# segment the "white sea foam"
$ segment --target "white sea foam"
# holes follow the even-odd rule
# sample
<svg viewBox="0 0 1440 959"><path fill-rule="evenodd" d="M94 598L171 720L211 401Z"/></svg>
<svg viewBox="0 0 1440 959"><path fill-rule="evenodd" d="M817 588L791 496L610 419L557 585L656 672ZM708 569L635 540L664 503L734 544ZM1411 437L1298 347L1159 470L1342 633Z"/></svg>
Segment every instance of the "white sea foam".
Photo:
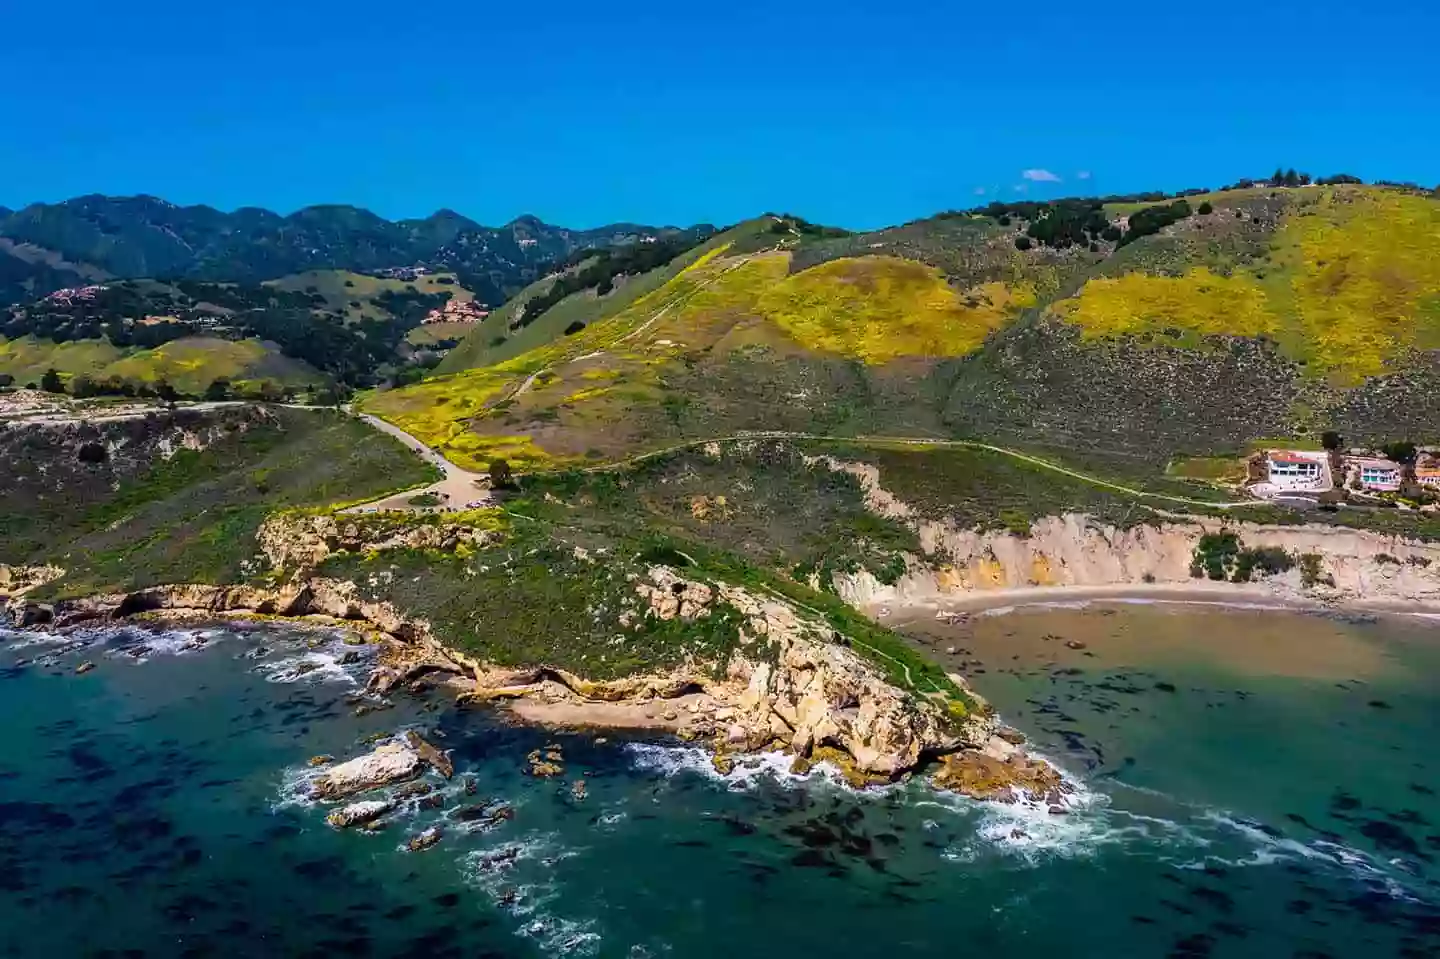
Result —
<svg viewBox="0 0 1440 959"><path fill-rule="evenodd" d="M1206 862L1235 867L1256 866L1288 861L1302 860L1334 866L1350 874L1353 878L1380 886L1394 899L1415 902L1420 901L1391 870L1405 867L1405 861L1385 863L1362 850L1326 840L1301 841L1271 834L1253 824L1219 811L1207 811L1203 817L1218 827L1241 837L1255 849L1248 856L1230 859L1210 856ZM1197 864L1184 864L1193 868Z"/></svg>
<svg viewBox="0 0 1440 959"><path fill-rule="evenodd" d="M282 684L294 683L303 680L307 682L339 682L351 685L357 684L356 678L341 664L339 656L318 650L313 650L301 655L263 663L255 668L264 676L267 682Z"/></svg>
<svg viewBox="0 0 1440 959"><path fill-rule="evenodd" d="M724 783L733 791L752 789L763 781L790 787L824 785L857 794L881 794L904 787L899 784L856 788L846 782L840 769L828 762L816 763L807 773L799 774L791 771L793 757L783 752L774 751L732 756L734 764L730 771L723 773L715 768L710 750L696 746L629 743L624 746L636 768L662 773L666 779L682 773L693 773L716 782Z"/></svg>
<svg viewBox="0 0 1440 959"><path fill-rule="evenodd" d="M210 629L201 630L125 631L116 638L121 641L112 653L142 664L156 656L179 656L206 648L214 642L227 638L230 634L220 630Z"/></svg>
<svg viewBox="0 0 1440 959"><path fill-rule="evenodd" d="M459 862L466 881L480 889L521 922L516 931L550 954L587 956L597 954L602 941L594 919L575 919L557 915L548 908L561 897L553 872L558 863L580 854L576 849L560 848L557 834L536 832L467 854Z"/></svg>

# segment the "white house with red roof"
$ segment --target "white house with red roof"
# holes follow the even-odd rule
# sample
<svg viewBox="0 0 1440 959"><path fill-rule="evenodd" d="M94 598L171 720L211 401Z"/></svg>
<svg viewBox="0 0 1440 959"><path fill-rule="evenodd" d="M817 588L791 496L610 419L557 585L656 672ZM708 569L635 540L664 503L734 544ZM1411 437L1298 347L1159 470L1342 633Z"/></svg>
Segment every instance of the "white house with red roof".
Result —
<svg viewBox="0 0 1440 959"><path fill-rule="evenodd" d="M1328 454L1321 452L1282 450L1272 450L1267 453L1268 483L1275 492L1292 491L1323 492L1331 487Z"/></svg>

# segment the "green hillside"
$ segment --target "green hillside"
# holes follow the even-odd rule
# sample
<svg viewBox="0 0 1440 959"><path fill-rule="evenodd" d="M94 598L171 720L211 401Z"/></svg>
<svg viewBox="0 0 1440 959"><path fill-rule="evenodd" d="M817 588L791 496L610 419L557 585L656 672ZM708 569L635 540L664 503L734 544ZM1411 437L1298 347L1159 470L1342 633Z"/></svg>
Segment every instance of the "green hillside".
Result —
<svg viewBox="0 0 1440 959"><path fill-rule="evenodd" d="M560 272L543 277L527 287L484 320L436 369L439 374L449 374L505 362L566 335L566 331L591 324L615 315L657 290L706 253L744 236L761 235L760 221L752 221L686 249L662 266L637 275L627 275L615 278L613 288L605 293L594 287L580 289L564 297L535 318L521 318L530 301L547 294L560 277L573 277L596 262L596 258L588 257Z"/></svg>
<svg viewBox="0 0 1440 959"><path fill-rule="evenodd" d="M274 345L253 339L235 341L210 337L184 337L151 349L120 349L105 340L88 340L59 343L28 337L10 341L0 336L0 374L9 374L17 385L37 384L48 369L55 369L67 381L82 376L100 384L109 381L152 386L164 380L181 393L200 395L216 379L227 379L236 390L258 389L266 382L276 388L310 388L328 383L328 378L305 363L282 355Z"/></svg>
<svg viewBox="0 0 1440 959"><path fill-rule="evenodd" d="M988 439L1134 475L1158 476L1172 457L1239 451L1248 440L1338 428L1355 439L1435 439L1440 412L1435 356L1440 334L1440 200L1410 190L1343 185L1244 189L1152 202L1066 201L1003 205L855 236L781 235L773 220L752 222L648 277L639 296L563 300L526 329L527 340L487 346L524 294L452 354L436 377L404 389L368 394L362 403L464 463L479 466L502 454L528 468L606 461L680 442L752 429ZM587 325L570 336L558 335L573 316Z"/></svg>

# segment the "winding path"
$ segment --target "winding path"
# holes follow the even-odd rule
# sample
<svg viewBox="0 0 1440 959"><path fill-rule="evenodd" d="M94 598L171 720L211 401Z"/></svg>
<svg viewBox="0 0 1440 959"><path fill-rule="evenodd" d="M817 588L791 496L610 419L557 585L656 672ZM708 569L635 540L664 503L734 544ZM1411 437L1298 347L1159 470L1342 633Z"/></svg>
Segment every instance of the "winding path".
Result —
<svg viewBox="0 0 1440 959"><path fill-rule="evenodd" d="M382 510L411 510L425 512L485 505L491 501L488 475L467 470L453 463L412 435L395 425L369 414L359 413L352 410L351 414L374 428L395 438L427 462L443 471L444 477L439 482L393 494L387 497L349 508L343 512L370 512ZM440 501L438 506L418 507L409 503L411 499L426 494L432 495Z"/></svg>

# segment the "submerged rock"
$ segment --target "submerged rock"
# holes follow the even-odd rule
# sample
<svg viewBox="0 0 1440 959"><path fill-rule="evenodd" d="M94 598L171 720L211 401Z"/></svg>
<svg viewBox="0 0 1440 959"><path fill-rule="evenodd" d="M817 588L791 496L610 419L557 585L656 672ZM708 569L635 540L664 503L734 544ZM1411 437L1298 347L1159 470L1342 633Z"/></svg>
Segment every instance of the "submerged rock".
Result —
<svg viewBox="0 0 1440 959"><path fill-rule="evenodd" d="M95 669L96 665L92 662L86 661L78 665L75 672L78 675L86 673Z"/></svg>
<svg viewBox="0 0 1440 959"><path fill-rule="evenodd" d="M336 799L381 786L414 778L420 773L423 764L420 755L406 744L399 742L391 742L378 747L371 753L335 766L314 781L312 788L313 794L319 799Z"/></svg>
<svg viewBox="0 0 1440 959"><path fill-rule="evenodd" d="M530 775L540 778L549 778L563 774L562 756L557 747L547 747L547 751L534 750L528 754L526 758L530 765L529 771Z"/></svg>
<svg viewBox="0 0 1440 959"><path fill-rule="evenodd" d="M1059 771L1043 760L1032 759L1016 752L1004 758L978 750L965 750L942 758L940 769L931 780L937 788L950 790L976 799L1012 803L1021 799L1063 809L1062 802L1064 795L1072 791L1072 787L1064 781Z"/></svg>
<svg viewBox="0 0 1440 959"><path fill-rule="evenodd" d="M431 827L412 837L406 842L407 849L412 852L418 852L432 847L438 843L442 837L442 831L437 827Z"/></svg>
<svg viewBox="0 0 1440 959"><path fill-rule="evenodd" d="M420 757L424 761L445 779L450 779L453 775L453 764L448 755L424 739L417 733L412 730L406 732L405 737L407 743Z"/></svg>
<svg viewBox="0 0 1440 959"><path fill-rule="evenodd" d="M383 800L370 800L353 803L332 812L326 817L326 821L335 828L342 828L369 823L392 810L394 806L394 802Z"/></svg>

